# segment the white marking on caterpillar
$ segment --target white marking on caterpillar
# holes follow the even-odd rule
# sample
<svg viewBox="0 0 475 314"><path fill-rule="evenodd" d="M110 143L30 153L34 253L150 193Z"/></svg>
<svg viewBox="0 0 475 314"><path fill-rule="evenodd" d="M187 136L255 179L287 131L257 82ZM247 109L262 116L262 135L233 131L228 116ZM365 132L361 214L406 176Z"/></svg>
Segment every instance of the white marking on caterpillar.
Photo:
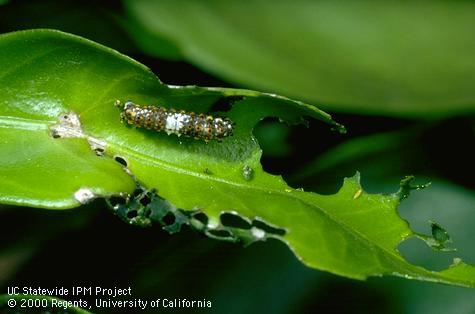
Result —
<svg viewBox="0 0 475 314"><path fill-rule="evenodd" d="M231 136L233 132L234 124L230 119L201 114L195 114L194 112L176 111L177 110L153 106L140 106L128 101L122 105L120 101L116 101L116 106L122 109L121 116L122 121L140 128L152 129L158 131L165 131L168 135L173 134L181 136L191 137L205 141L214 140L221 141L224 137Z"/></svg>

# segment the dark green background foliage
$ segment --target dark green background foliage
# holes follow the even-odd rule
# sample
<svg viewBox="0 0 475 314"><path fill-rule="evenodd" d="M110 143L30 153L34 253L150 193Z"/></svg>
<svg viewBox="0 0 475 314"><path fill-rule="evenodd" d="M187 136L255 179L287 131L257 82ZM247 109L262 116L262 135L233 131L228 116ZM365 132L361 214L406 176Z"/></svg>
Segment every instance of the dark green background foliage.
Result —
<svg viewBox="0 0 475 314"><path fill-rule="evenodd" d="M418 183L432 182L431 188L415 192L400 205L399 214L409 221L414 231L431 234L429 219L440 223L449 233L458 252L435 253L417 238L404 242L398 248L409 261L432 270L445 269L456 255L471 264L475 264L475 192L474 142L475 138L475 5L469 1L422 1L397 4L365 1L361 2L301 1L292 5L283 0L272 6L264 1L252 1L246 5L224 1L200 1L184 3L176 1L131 1L108 3L89 1L68 5L61 1L9 1L0 6L0 33L31 28L54 28L86 37L126 54L148 66L167 84L250 88L283 94L321 106L349 129L346 135L333 132L319 121L311 120L309 126L288 126L273 119L263 120L254 131L263 150L262 163L265 171L283 176L290 186L325 194L336 193L345 178L361 171L363 188L370 193L395 192L403 175L414 174ZM111 214L103 199L75 210L58 212L5 206L0 207L0 292L10 285L39 284L44 286L99 285L132 285L136 296L144 298L167 297L207 298L213 301L213 313L267 312L278 313L338 312L369 313L475 313L475 290L392 278L372 278L362 283L307 268L299 262L283 243L275 240L259 242L248 247L213 240L187 228L172 236L157 227L145 229L127 225Z"/></svg>

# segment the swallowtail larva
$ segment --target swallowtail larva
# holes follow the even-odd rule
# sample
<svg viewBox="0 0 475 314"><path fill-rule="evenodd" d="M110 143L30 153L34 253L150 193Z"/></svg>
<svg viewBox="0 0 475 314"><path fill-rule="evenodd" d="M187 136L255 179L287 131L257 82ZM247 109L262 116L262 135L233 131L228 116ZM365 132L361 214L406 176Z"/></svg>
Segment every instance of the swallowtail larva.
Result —
<svg viewBox="0 0 475 314"><path fill-rule="evenodd" d="M118 108L122 109L120 116L122 121L140 128L152 129L158 131L163 131L168 134L174 134L181 136L191 137L205 141L214 140L221 141L224 137L231 136L233 132L234 124L232 121L226 118L214 117L210 115L200 114L196 114L193 112L177 111L173 109L168 109L163 107L149 106L141 106L129 101L124 104L117 100L115 104Z"/></svg>

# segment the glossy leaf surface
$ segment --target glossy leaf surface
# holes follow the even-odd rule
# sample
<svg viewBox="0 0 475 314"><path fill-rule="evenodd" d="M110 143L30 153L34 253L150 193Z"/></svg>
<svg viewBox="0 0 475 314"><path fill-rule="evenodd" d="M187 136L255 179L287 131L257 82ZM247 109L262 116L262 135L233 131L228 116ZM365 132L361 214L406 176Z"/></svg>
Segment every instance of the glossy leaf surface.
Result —
<svg viewBox="0 0 475 314"><path fill-rule="evenodd" d="M467 286L475 286L475 269L459 260L450 268L441 272L434 272L407 263L395 248L404 239L415 235L404 220L398 216L396 209L408 185L398 193L387 195L365 193L359 183L359 175L346 179L339 193L326 196L291 188L280 177L265 173L260 164L261 150L251 131L257 122L265 117L277 117L291 123L301 122L303 116L322 120L342 130L327 114L310 105L278 96L237 89L168 86L162 83L146 67L114 51L78 37L54 31L37 30L7 34L0 37L0 83L3 91L0 97L0 178L0 202L10 204L20 204L50 208L66 208L78 206L82 196L79 191L90 197L106 197L114 194L132 192L136 183L157 191L158 195L184 211L199 210L207 216L207 231L227 231L248 242L276 238L286 242L300 260L308 266L353 278L363 279L369 276L389 274L424 280ZM218 111L235 122L235 136L209 143L127 126L120 122L119 111L114 105L116 99L133 101L140 104L153 104L198 112ZM240 216L252 226L240 228L224 228L222 218L224 213ZM113 159L119 159L127 165L125 170Z"/></svg>

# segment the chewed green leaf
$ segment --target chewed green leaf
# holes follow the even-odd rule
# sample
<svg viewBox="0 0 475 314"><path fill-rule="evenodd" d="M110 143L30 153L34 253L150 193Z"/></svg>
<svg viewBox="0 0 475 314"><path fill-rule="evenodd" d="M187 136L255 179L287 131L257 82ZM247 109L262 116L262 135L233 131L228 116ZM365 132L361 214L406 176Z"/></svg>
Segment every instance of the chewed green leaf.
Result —
<svg viewBox="0 0 475 314"><path fill-rule="evenodd" d="M432 236L428 236L419 234L417 234L417 237L426 242L428 246L437 251L444 251L448 252L457 250L448 246L452 243L451 238L446 230L436 222L430 221L431 226L431 230Z"/></svg>
<svg viewBox="0 0 475 314"><path fill-rule="evenodd" d="M420 235L413 232L406 221L402 220L397 213L397 208L404 196L399 191L393 194L368 194L364 191L359 182L359 174L354 177L347 178L339 192L333 195L323 196L312 193L312 197L318 198L318 204L321 209L330 208L329 216L338 221L341 226L348 232L355 232L354 237L343 241L341 237L335 237L330 243L341 248L345 253L340 256L342 262L351 261L348 266L360 265L361 269L365 269L361 278L371 275L378 275L391 274L408 278L448 283L458 280L460 285L475 287L475 267L459 261L442 272L429 271L421 267L409 264L396 249L399 243L411 237L419 237ZM350 248L359 244L363 244L355 253ZM463 269L463 274L459 272L455 269ZM407 184L404 179L401 185ZM331 231L325 229L320 232ZM456 280L454 276L459 276Z"/></svg>
<svg viewBox="0 0 475 314"><path fill-rule="evenodd" d="M343 132L344 128L332 120L330 116L313 106L279 96L238 89L169 86L161 83L146 67L114 51L78 37L55 31L37 30L7 34L0 37L0 85L3 89L0 99L0 202L50 208L66 208L75 207L95 197L107 197L112 204L112 196L127 197L129 202L112 205L119 216L131 224L146 226L158 221L171 233L177 232L183 224L187 224L214 238L249 243L274 238L285 242L303 263L311 267L358 279L387 274L464 286L475 286L474 267L460 261L444 272L433 272L408 263L396 250L398 244L409 237L417 236L397 214L397 206L407 191L389 195L367 194L359 183L359 175L346 179L340 191L333 195L321 195L289 187L281 177L266 173L260 164L261 150L252 133L254 126L264 117L275 117L290 123L302 123L304 118L318 119ZM121 123L120 112L114 105L117 100L132 100L138 104L148 104L201 113L216 113L235 122L234 136L207 143L151 130L135 128ZM408 185L409 179L401 185L409 190L417 187ZM439 229L434 238L445 241ZM138 185L142 190L137 195L132 193ZM166 221L171 212L173 221Z"/></svg>

